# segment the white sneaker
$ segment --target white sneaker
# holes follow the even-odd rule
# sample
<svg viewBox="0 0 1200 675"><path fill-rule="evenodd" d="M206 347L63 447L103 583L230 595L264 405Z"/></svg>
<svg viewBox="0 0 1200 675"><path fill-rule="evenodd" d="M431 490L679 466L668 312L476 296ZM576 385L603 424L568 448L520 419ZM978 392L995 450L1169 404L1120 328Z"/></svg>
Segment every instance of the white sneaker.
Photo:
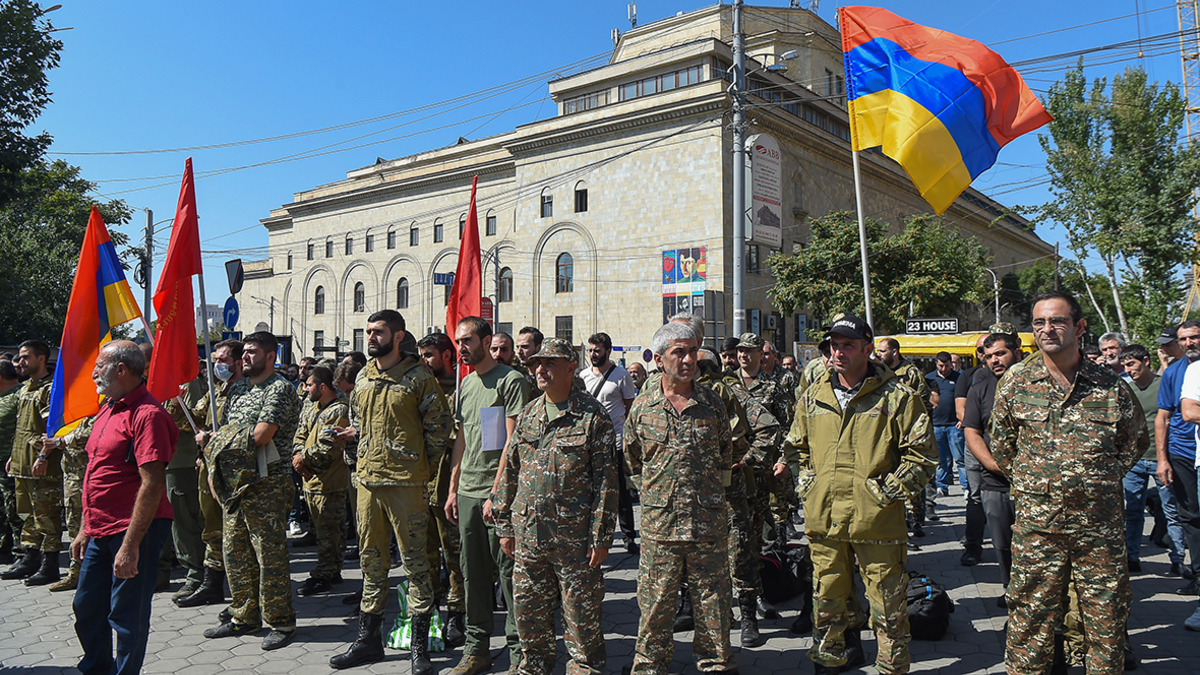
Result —
<svg viewBox="0 0 1200 675"><path fill-rule="evenodd" d="M294 521L289 521L287 531L290 536L300 536L302 533L302 529L298 522Z"/></svg>

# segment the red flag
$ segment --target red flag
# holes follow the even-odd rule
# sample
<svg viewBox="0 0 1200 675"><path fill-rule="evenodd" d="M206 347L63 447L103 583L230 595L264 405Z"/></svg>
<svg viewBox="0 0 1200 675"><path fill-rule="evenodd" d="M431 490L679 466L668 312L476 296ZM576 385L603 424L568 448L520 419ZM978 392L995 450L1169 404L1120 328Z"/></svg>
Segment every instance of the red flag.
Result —
<svg viewBox="0 0 1200 675"><path fill-rule="evenodd" d="M477 175L473 180L469 211L463 230L457 266L446 314L446 332L453 340L458 322L463 318L470 316L480 316L482 291L481 274L481 252L479 239L476 201ZM464 377L473 370L464 364L461 369L460 377Z"/></svg>
<svg viewBox="0 0 1200 675"><path fill-rule="evenodd" d="M177 208L165 263L152 301L158 319L147 388L159 401L166 401L178 395L180 386L196 378L198 374L198 357L196 347L195 305L193 299L192 276L203 273L198 232L198 220L191 158L187 158Z"/></svg>

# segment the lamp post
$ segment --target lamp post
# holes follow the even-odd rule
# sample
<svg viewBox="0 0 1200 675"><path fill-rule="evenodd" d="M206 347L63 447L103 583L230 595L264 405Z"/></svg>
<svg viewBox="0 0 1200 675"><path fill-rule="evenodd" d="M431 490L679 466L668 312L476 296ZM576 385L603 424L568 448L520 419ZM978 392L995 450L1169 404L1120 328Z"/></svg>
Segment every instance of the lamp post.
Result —
<svg viewBox="0 0 1200 675"><path fill-rule="evenodd" d="M271 296L269 302L256 296L250 295L251 298L263 306L268 307L269 311L269 320L270 332L274 335L274 296Z"/></svg>
<svg viewBox="0 0 1200 675"><path fill-rule="evenodd" d="M993 270L985 268L987 272L993 277L994 301L995 323L1000 323L1000 302L998 278L996 274Z"/></svg>

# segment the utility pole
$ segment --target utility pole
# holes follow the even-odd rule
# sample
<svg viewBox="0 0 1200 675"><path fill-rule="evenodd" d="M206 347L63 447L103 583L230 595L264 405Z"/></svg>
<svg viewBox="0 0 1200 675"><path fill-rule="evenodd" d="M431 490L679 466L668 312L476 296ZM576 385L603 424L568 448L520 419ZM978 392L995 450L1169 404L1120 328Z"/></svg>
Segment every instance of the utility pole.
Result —
<svg viewBox="0 0 1200 675"><path fill-rule="evenodd" d="M149 323L153 307L152 302L152 289L153 275L152 277L154 224L152 209L145 209L146 221L145 244L144 273L144 296L143 313ZM148 340L153 336L147 335Z"/></svg>
<svg viewBox="0 0 1200 675"><path fill-rule="evenodd" d="M735 0L732 10L733 20L733 158L733 322L733 336L739 336L746 331L746 315L744 289L744 259L746 210L745 199L745 110L745 47L742 29L742 14L743 0Z"/></svg>

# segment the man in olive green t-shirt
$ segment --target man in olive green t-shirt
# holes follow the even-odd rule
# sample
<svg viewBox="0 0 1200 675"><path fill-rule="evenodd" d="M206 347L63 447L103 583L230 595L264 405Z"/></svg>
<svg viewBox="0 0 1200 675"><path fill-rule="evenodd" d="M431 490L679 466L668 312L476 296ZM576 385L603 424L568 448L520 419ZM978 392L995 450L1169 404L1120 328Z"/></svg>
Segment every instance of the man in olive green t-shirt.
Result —
<svg viewBox="0 0 1200 675"><path fill-rule="evenodd" d="M458 524L461 538L461 563L465 593L467 630L462 659L450 675L473 675L491 670L489 643L493 628L493 581L495 567L499 567L502 590L508 610L505 626L506 639L510 652L510 673L515 673L520 660L520 652L513 612L512 587L513 560L503 554L491 520L491 495L505 445L515 429L517 416L532 396L528 382L519 372L494 360L490 354L491 326L479 317L466 317L457 324L455 337L461 363L475 370L461 382L455 414L460 428L453 448L449 494L445 508L448 520Z"/></svg>

